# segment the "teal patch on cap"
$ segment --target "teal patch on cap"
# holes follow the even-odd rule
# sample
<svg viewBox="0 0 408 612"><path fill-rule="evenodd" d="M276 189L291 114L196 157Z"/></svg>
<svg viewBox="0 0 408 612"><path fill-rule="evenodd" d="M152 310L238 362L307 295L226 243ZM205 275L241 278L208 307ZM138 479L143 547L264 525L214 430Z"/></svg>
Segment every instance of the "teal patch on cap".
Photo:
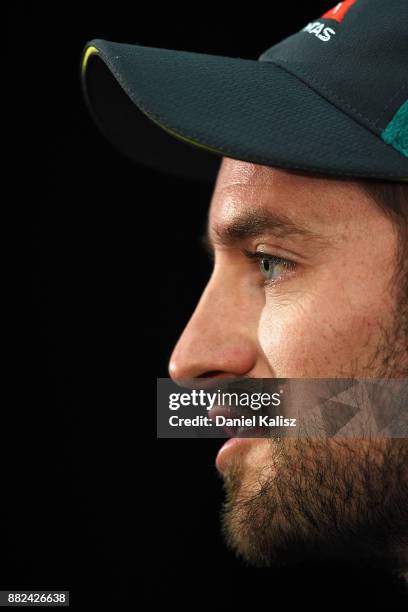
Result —
<svg viewBox="0 0 408 612"><path fill-rule="evenodd" d="M382 133L381 136L384 141L392 146L397 150L401 152L404 156L408 158L408 99L400 108Z"/></svg>

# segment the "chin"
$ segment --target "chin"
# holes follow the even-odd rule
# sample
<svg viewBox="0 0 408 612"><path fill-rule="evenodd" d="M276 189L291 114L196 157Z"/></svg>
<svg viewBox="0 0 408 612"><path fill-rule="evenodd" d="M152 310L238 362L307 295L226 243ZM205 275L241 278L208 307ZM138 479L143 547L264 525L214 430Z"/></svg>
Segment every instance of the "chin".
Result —
<svg viewBox="0 0 408 612"><path fill-rule="evenodd" d="M379 568L399 572L404 564L402 560L408 548L408 440L334 440L287 440L262 440L250 446L245 453L231 457L223 473L226 496L223 512L222 525L228 546L241 558L251 565L267 567L293 567L300 564L346 563L350 566Z"/></svg>

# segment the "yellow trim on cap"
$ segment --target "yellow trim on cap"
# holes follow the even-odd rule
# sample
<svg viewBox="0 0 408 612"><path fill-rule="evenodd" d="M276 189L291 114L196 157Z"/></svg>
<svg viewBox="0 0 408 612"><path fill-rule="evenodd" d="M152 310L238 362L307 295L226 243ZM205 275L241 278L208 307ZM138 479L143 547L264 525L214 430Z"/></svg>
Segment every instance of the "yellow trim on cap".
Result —
<svg viewBox="0 0 408 612"><path fill-rule="evenodd" d="M144 109L142 109L138 106L139 110L145 114L150 120L169 134L179 140L212 153L224 155L223 151L198 142L195 140L186 137L182 135L158 121L157 119Z"/></svg>
<svg viewBox="0 0 408 612"><path fill-rule="evenodd" d="M99 53L99 51L96 47L92 46L89 46L86 50L83 57L81 71L82 72L82 76L84 76L89 58L93 55Z"/></svg>

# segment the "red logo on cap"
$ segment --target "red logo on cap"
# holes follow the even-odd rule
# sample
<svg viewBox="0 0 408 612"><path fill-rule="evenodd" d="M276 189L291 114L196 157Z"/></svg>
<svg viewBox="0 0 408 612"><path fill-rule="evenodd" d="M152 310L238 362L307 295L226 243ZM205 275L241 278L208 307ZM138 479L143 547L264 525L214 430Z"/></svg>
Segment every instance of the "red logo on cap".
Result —
<svg viewBox="0 0 408 612"><path fill-rule="evenodd" d="M351 7L358 0L346 0L338 3L331 9L321 16L322 18L333 19L338 22L342 21L345 15Z"/></svg>

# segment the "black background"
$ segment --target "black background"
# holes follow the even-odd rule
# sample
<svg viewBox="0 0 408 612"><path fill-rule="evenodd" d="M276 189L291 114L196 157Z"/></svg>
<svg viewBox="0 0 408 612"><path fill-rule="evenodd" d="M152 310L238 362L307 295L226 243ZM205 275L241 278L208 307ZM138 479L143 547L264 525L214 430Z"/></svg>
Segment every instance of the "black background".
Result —
<svg viewBox="0 0 408 612"><path fill-rule="evenodd" d="M219 515L223 487L214 467L217 440L155 440L155 377L167 375L167 364L172 348L192 312L210 272L210 264L200 244L213 185L176 178L135 164L118 153L97 130L85 107L79 82L79 62L84 43L93 38L256 59L264 50L332 7L330 1L230 7L200 5L159 7L133 3L22 3L10 11L8 66L10 70L11 113L4 115L4 127L12 128L10 151L12 188L6 200L17 217L5 267L12 270L16 286L15 317L4 323L14 337L9 359L18 378L3 409L4 479L7 492L1 503L1 589L70 589L72 606L111 604L117 609L140 606L143 596L167 609L194 609L202 603L215 610L243 603L330 603L333 599L350 601L351 585L360 584L363 602L373 592L389 595L379 580L354 575L344 583L334 568L321 575L305 568L298 574L247 569L226 549L220 534Z"/></svg>

